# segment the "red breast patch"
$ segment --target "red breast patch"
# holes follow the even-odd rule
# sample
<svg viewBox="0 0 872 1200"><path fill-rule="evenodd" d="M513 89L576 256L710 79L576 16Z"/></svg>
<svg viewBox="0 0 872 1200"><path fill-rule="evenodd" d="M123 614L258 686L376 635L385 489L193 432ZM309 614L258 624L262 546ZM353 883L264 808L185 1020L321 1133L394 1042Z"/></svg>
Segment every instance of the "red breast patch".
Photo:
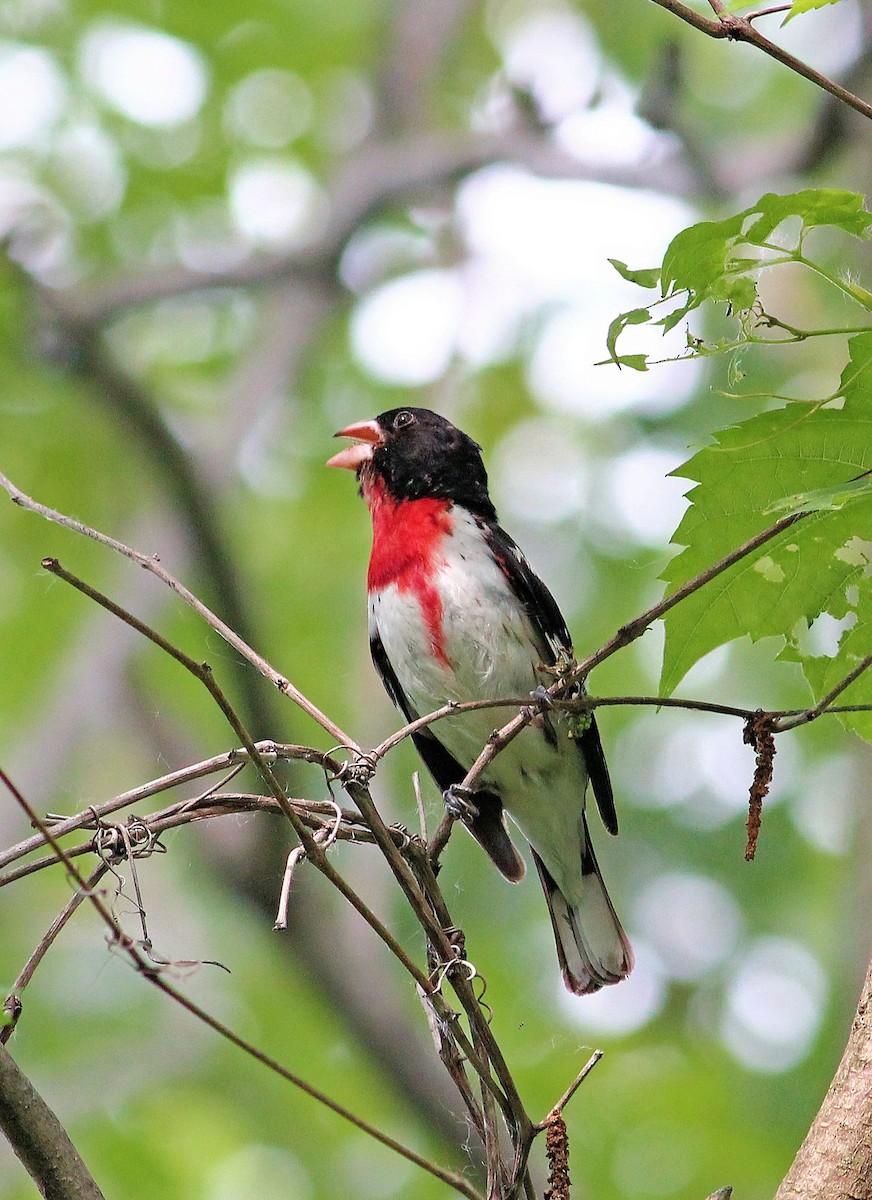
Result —
<svg viewBox="0 0 872 1200"><path fill-rule="evenodd" d="M380 479L365 488L365 497L369 505L373 524L373 542L367 581L369 592L378 592L392 585L402 592L412 593L418 601L431 641L432 652L446 666L452 665L445 651L442 601L432 579L439 564L441 542L452 533L451 501L430 498L396 501L388 496Z"/></svg>

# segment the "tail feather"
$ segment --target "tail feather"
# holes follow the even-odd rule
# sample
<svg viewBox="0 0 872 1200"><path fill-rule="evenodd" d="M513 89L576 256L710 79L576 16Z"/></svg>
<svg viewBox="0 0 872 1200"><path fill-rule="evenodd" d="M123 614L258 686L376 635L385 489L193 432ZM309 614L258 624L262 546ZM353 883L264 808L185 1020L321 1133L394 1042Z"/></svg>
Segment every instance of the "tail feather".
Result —
<svg viewBox="0 0 872 1200"><path fill-rule="evenodd" d="M519 882L525 874L524 861L513 844L506 827L502 802L495 793L479 790L474 793L473 802L477 810L477 815L473 818L462 822L487 853L492 861L505 877L512 882Z"/></svg>
<svg viewBox="0 0 872 1200"><path fill-rule="evenodd" d="M572 992L579 995L595 992L603 986L619 982L630 973L634 965L633 951L608 895L593 850L585 819L584 826L585 840L581 856L582 878L578 899L570 903L534 849L533 854L545 894L554 933L558 958L566 986Z"/></svg>

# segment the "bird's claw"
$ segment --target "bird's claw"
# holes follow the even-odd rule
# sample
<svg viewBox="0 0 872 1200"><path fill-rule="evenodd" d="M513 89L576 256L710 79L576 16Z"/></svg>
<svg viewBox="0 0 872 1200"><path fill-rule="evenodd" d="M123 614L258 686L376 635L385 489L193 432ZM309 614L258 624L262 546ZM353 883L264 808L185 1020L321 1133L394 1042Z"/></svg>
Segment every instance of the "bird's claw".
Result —
<svg viewBox="0 0 872 1200"><path fill-rule="evenodd" d="M479 810L473 801L474 791L459 784L448 786L443 793L443 799L447 813L453 818L467 823L476 820L479 815Z"/></svg>

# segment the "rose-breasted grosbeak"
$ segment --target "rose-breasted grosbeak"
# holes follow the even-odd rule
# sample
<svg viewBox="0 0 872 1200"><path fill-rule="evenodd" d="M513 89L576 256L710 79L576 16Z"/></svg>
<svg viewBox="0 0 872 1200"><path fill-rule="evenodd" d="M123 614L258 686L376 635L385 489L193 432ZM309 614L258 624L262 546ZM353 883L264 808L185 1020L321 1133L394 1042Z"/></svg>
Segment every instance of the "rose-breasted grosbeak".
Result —
<svg viewBox="0 0 872 1200"><path fill-rule="evenodd" d="M525 696L555 678L547 669L572 657L571 637L553 596L497 521L478 444L448 421L425 408L401 408L347 427L335 435L358 440L331 458L327 465L355 470L373 521L373 542L368 574L369 624L372 657L390 697L410 721L450 702ZM471 795L464 799L457 789L496 725L493 709L453 715L413 735L416 747L447 801L508 880L519 881L526 870L504 823L504 807L529 840L547 900L564 980L569 990L581 995L622 980L633 967L633 953L606 892L595 857L584 812L586 786L590 780L602 820L611 834L618 832L615 806L598 730L594 719L575 738L556 712L539 715L486 768Z"/></svg>

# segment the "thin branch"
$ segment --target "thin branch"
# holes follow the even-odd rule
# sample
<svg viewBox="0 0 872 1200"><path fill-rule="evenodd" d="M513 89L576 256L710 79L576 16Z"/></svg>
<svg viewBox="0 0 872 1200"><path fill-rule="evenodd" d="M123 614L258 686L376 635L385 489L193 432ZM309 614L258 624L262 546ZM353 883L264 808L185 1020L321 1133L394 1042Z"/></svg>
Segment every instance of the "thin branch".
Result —
<svg viewBox="0 0 872 1200"><path fill-rule="evenodd" d="M279 805L273 797L243 794L212 795L210 791L189 801L179 801L158 812L134 819L154 838L169 829L202 820L244 811L265 811L280 815ZM314 828L350 841L375 843L374 836L357 814L348 810L338 810L332 801L298 801L289 801ZM505 1105L505 1100L492 1078L484 1060L478 1055L457 1024L456 1016L447 1007L442 997L426 991L418 984L419 993L444 1035L460 1048L453 1053L456 1064L461 1064L464 1057L479 1073L483 1081ZM95 838L83 845L65 850L65 858L56 853L5 877L2 882L12 882L13 878L95 851ZM390 834L399 848L408 847L410 839L401 830L390 829ZM80 889L63 915L65 920L86 895ZM79 815L94 825L93 808ZM104 838L114 827L99 823ZM18 1007L11 996L7 1001L11 1013ZM444 917L447 927L452 923L446 911ZM414 859L420 863L425 861L419 852ZM16 989L24 986L20 976ZM53 832L57 838L59 826L54 826ZM105 863L100 865L100 874L106 869ZM337 810L342 822L337 824Z"/></svg>
<svg viewBox="0 0 872 1200"><path fill-rule="evenodd" d="M354 778L353 771L342 782L349 795L359 808L428 939L434 946L443 965L454 964L456 956L446 931L425 897L415 876L394 844L389 831L365 787ZM446 974L473 1028L480 1036L503 1092L496 1095L510 1127L526 1128L530 1122L501 1050L483 1014L466 972L458 965L459 969L446 970Z"/></svg>
<svg viewBox="0 0 872 1200"><path fill-rule="evenodd" d="M480 1194L466 1178L427 1160L340 1104L264 1053L223 1024L170 984L161 975L159 969L145 958L136 944L125 934L98 893L89 888L88 883L52 832L0 767L0 779L63 862L69 874L91 903L108 929L113 943L126 952L141 975L205 1024L274 1072L379 1142L452 1187L470 1200L482 1200Z"/></svg>
<svg viewBox="0 0 872 1200"><path fill-rule="evenodd" d="M237 748L169 773L55 823L52 828L58 837L93 824L95 819L102 818L161 792L250 760L246 748ZM602 697L586 695L569 700L553 700L554 707L579 714L603 707L638 706L680 709L732 716L746 721L759 710L686 698L636 695ZM363 757L376 763L411 734L440 720L482 709L523 708L541 703L533 693L527 696L449 704L404 725ZM835 705L831 702L870 664L865 661L816 705L803 709L766 710L777 723L774 732L784 732L812 721L821 716L872 711L872 704ZM262 740L255 745L263 757L302 761L319 765L333 775L341 771L341 763L314 747ZM277 800L263 796L238 796L222 792L221 803L212 811L202 812L197 805L196 820L239 811L279 811ZM0 869L44 846L46 840L38 833L0 852ZM289 798L289 802L304 821L308 812L317 813L321 802ZM365 824L361 823L347 834L349 840L375 842L374 837ZM10 873L0 876L0 888L19 876ZM346 809L343 815L347 823L354 821L357 815ZM404 836L389 829L400 847ZM70 853L84 853L88 847L79 847ZM48 865L57 860L53 858L39 865Z"/></svg>
<svg viewBox="0 0 872 1200"><path fill-rule="evenodd" d="M3 1009L9 1018L9 1023L0 1029L0 1045L6 1044L13 1033L22 1010L21 993L31 980L38 966L58 935L92 889L99 883L108 868L105 863L101 863L86 880L87 890L81 889L77 890L49 927L19 973L3 1003Z"/></svg>
<svg viewBox="0 0 872 1200"><path fill-rule="evenodd" d="M832 701L845 691L852 683L872 665L872 653L861 660L853 670L849 673L828 693L812 708L789 719L779 722L776 732L782 732L813 721L825 713L836 711L864 711L869 706L844 706L839 710L832 708Z"/></svg>
<svg viewBox="0 0 872 1200"><path fill-rule="evenodd" d="M788 52L766 37L752 24L753 18L766 13L757 13L749 17L743 17L712 5L717 13L717 19L706 18L679 0L653 0L653 2L710 37L748 43L821 88L866 117L872 118L872 105L859 97Z"/></svg>
<svg viewBox="0 0 872 1200"><path fill-rule="evenodd" d="M553 1107L551 1111L558 1110L562 1111L566 1106L580 1086L602 1058L604 1053L601 1049L596 1049L580 1071L573 1082ZM537 1133L544 1131L548 1124L548 1116L534 1127Z"/></svg>
<svg viewBox="0 0 872 1200"><path fill-rule="evenodd" d="M652 623L660 618L678 604L747 556L806 517L808 513L801 512L788 515L762 531L713 565L698 574L641 615L620 628L614 636L598 650L583 660L547 690L548 696L559 699L580 680L584 680L593 668L644 634ZM462 787L471 788L496 755L502 751L529 723L537 713L535 708L527 707L499 730L495 730L462 782Z"/></svg>
<svg viewBox="0 0 872 1200"><path fill-rule="evenodd" d="M585 695L567 699L556 697L545 702L548 706L570 713L587 713L603 707L642 707L671 708L731 716L746 720L760 710L689 698L634 695L600 697ZM401 727L371 751L366 752L366 759L377 762L409 736L436 722L473 711L507 708L542 710L543 701L535 692L526 696L463 702L452 702ZM797 718L790 723L780 724L774 732L781 732L809 722L823 715L872 711L872 703L837 706L829 702L844 690L866 667L854 670L825 700L814 706L802 709L767 710L773 718Z"/></svg>
<svg viewBox="0 0 872 1200"><path fill-rule="evenodd" d="M78 590L159 647L188 671L203 684L247 750L253 764L272 791L280 807L287 817L307 854L315 855L319 847L287 801L283 790L273 774L269 762L262 756L217 682L208 663L198 662L175 646L153 629L106 596L64 568L56 559L47 558L42 561L43 568Z"/></svg>
<svg viewBox="0 0 872 1200"><path fill-rule="evenodd" d="M776 5L751 12L744 15L744 19L749 23L764 17L788 11L793 7L792 3L785 3Z"/></svg>
<svg viewBox="0 0 872 1200"><path fill-rule="evenodd" d="M438 885L429 857L421 853L410 858L410 865L435 916L440 931L444 933L455 928L444 897ZM502 1107L506 1104L506 1097L501 1094L486 1065L488 1055L481 1056L478 1049L468 1042L455 1023L454 1033L463 1051L476 1071L483 1085L489 1089ZM445 945L435 945L431 940L427 946L433 957L434 966L445 968ZM449 951L452 957L456 957L456 945L449 943ZM448 975L453 985L457 973L452 972ZM477 1009L480 1015L480 1003L476 1000ZM461 970L460 975L465 976Z"/></svg>
<svg viewBox="0 0 872 1200"><path fill-rule="evenodd" d="M304 849L307 857L352 905L383 941L420 986L428 988L427 978L410 958L384 924L331 864L325 852L296 814L266 758L262 756L216 682L207 663L198 663L125 610L63 568L56 560L48 559L42 563L46 568L78 589L152 641L203 682L246 748L251 760L292 826ZM81 526L79 531L88 533L144 565L151 561L110 538ZM189 597L189 602L196 611L213 616L196 597L160 568L160 576L182 595ZM320 713L302 694L293 689L305 711ZM61 518L60 523L81 524L58 513L48 519ZM324 728L343 733L327 719L323 717ZM240 639L228 628L227 639L233 644ZM224 624L214 617L209 623L221 631ZM394 849L389 835L385 833L385 842ZM274 670L261 659L267 671ZM6 478L0 474L0 483Z"/></svg>
<svg viewBox="0 0 872 1200"><path fill-rule="evenodd" d="M92 805L78 813L52 824L53 832L58 838L92 824L97 820L154 795L208 775L223 771L240 763L250 761L247 749L234 749L163 776L97 805ZM328 755L314 748L265 740L255 743L261 757L298 760L317 764L334 775L339 769L339 763ZM47 842L40 832L0 853L0 868L44 846Z"/></svg>
<svg viewBox="0 0 872 1200"><path fill-rule="evenodd" d="M274 797L255 794L223 793L213 798L196 797L191 800L179 802L157 812L135 819L156 837L169 830L225 816L259 812L280 816L283 812ZM333 823L334 807L323 802L288 798L288 802L306 825L316 833ZM358 815L350 810L342 810L342 821L337 832L337 840L374 845L375 839ZM0 876L0 889L22 878L57 864L59 860L53 853ZM66 850L72 858L96 851L96 837ZM392 832L400 848L407 836L397 830ZM94 825L89 812L81 815L83 825ZM101 820L97 823L102 832L120 827L105 825ZM59 825L54 825L57 837Z"/></svg>
<svg viewBox="0 0 872 1200"><path fill-rule="evenodd" d="M153 574L178 595L232 646L260 671L282 694L286 695L332 736L337 743L358 753L360 749L356 743L253 649L179 581L163 568L156 556L147 556L81 522L36 501L22 491L0 472L0 483L15 504L52 522L96 541L129 559Z"/></svg>

